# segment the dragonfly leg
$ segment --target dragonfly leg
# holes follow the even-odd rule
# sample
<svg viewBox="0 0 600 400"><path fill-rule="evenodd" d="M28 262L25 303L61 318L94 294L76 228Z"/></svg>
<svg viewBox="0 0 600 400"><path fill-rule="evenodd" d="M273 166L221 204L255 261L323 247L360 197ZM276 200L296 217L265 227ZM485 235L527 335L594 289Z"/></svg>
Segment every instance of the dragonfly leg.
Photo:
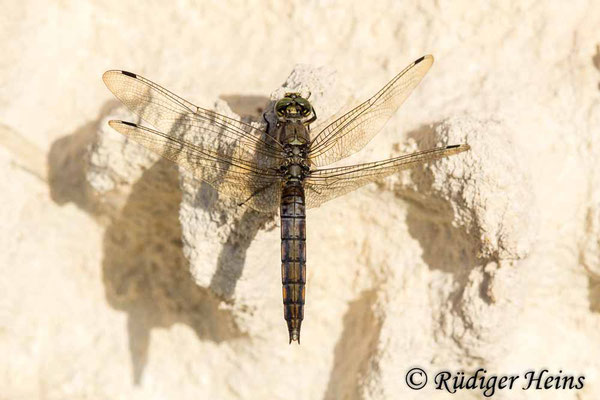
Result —
<svg viewBox="0 0 600 400"><path fill-rule="evenodd" d="M263 114L263 118L267 125L266 130L267 134L269 134L270 130L270 123L266 117L267 112L264 112Z"/></svg>
<svg viewBox="0 0 600 400"><path fill-rule="evenodd" d="M311 105L311 110L313 115L310 119L304 122L304 125L308 126L309 132L310 130L310 124L314 122L317 118L317 116L316 112L312 106Z"/></svg>
<svg viewBox="0 0 600 400"><path fill-rule="evenodd" d="M253 192L247 199L240 203L238 203L238 207L239 205L240 207L244 205L255 196L269 188L275 184L273 183L271 183Z"/></svg>

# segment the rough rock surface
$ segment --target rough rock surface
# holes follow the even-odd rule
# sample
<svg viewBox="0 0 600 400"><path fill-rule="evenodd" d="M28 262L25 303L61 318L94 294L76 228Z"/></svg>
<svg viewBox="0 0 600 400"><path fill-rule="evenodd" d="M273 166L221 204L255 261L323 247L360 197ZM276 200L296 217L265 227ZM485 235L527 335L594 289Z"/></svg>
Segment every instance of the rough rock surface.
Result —
<svg viewBox="0 0 600 400"><path fill-rule="evenodd" d="M245 398L342 399L449 398L430 384L418 393L405 386L405 372L417 365L431 374L442 369L471 373L481 367L494 374L521 374L532 369L586 376L582 390L500 391L494 398L600 399L600 37L600 4L582 0L568 3L547 1L511 2L481 7L468 2L406 4L402 2L258 2L251 7L233 2L144 6L112 1L44 4L22 2L3 7L0 26L3 55L0 65L0 180L3 251L0 255L0 399L118 398ZM308 288L301 346L288 346L281 301L278 218L239 207L168 162L125 140L105 124L110 119L137 120L110 95L99 78L105 69L120 68L140 73L195 103L234 116L255 117L286 89L309 90L321 122L342 107L372 94L411 60L430 52L437 60L421 85L367 148L345 160L344 164L375 160L444 144L469 143L472 151L400 173L308 211ZM455 398L484 398L480 389L456 393Z"/></svg>

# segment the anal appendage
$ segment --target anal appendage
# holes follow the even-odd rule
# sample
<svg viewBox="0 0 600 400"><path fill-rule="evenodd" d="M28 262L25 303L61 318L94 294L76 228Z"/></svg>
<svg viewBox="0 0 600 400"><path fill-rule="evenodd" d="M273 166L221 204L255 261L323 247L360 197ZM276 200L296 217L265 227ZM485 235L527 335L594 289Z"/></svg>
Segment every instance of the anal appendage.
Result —
<svg viewBox="0 0 600 400"><path fill-rule="evenodd" d="M293 343L291 342L293 341L297 341L299 345L300 343L300 329L298 328L293 328L289 329L289 344Z"/></svg>

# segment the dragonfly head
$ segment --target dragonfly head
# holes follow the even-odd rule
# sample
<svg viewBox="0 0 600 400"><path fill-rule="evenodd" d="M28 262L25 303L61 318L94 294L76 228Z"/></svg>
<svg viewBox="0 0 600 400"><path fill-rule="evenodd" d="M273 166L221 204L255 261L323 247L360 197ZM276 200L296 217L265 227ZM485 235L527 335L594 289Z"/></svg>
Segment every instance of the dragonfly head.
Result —
<svg viewBox="0 0 600 400"><path fill-rule="evenodd" d="M286 93L284 97L277 102L274 107L278 120L282 121L289 120L300 120L311 116L313 108L308 100L304 98L298 93Z"/></svg>

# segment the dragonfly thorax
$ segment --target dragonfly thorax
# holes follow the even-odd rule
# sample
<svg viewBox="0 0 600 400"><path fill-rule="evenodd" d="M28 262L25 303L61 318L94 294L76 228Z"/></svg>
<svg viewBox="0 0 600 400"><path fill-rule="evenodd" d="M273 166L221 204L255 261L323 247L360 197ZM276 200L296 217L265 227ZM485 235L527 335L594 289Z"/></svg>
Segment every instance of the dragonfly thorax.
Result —
<svg viewBox="0 0 600 400"><path fill-rule="evenodd" d="M302 121L288 121L284 122L278 122L277 128L276 139L287 149L293 146L307 146L309 142L309 133L307 128Z"/></svg>
<svg viewBox="0 0 600 400"><path fill-rule="evenodd" d="M307 175L309 168L305 150L303 146L290 145L286 150L286 157L284 162L281 167L282 172L284 176L288 179L303 179Z"/></svg>
<svg viewBox="0 0 600 400"><path fill-rule="evenodd" d="M277 140L282 143L284 148L285 160L281 166L281 171L287 179L301 180L305 177L308 171L308 161L307 152L309 144L309 133L305 123L298 121L288 121L278 123L276 135Z"/></svg>

